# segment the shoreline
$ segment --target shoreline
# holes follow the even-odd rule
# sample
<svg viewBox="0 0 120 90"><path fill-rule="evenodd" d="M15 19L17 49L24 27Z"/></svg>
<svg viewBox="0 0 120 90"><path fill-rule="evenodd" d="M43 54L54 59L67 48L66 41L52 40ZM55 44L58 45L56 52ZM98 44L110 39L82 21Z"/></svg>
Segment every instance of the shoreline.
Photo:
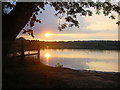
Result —
<svg viewBox="0 0 120 90"><path fill-rule="evenodd" d="M69 68L63 67L63 68L48 66L41 63L32 58L30 59L24 60L20 58L18 59L10 58L12 59L7 60L3 62L3 89L10 88L114 88L118 87L119 83L118 82L118 78L120 74L120 73L112 73L114 72L106 73L97 71L85 70L76 70Z"/></svg>
<svg viewBox="0 0 120 90"><path fill-rule="evenodd" d="M114 71L97 71L97 70L90 70L91 69L87 70L87 69L73 69L74 68L64 67L64 66L62 67L63 69L71 69L71 70L82 71L82 72L95 72L95 73L97 72L97 73L113 73L113 74L120 74L119 70L118 72L116 71L114 72ZM49 66L49 65L46 65L46 66L48 66L48 67L58 68L54 66ZM45 64L44 64L45 65Z"/></svg>

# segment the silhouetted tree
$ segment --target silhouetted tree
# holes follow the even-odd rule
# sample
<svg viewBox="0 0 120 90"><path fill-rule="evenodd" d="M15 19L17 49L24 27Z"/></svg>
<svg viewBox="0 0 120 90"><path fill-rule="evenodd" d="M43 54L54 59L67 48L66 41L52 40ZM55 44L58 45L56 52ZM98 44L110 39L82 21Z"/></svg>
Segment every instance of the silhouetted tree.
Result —
<svg viewBox="0 0 120 90"><path fill-rule="evenodd" d="M103 14L106 16L108 16L113 19L115 19L114 15L111 14L111 11L114 11L120 14L120 7L118 5L110 3L111 2L96 2L96 3L89 0L91 2L48 2L16 2L16 5L12 4L8 2L3 2L2 4L3 8L2 19L2 28L3 28L2 32L3 38L2 36L3 42L3 59L6 56L7 52L9 49L11 44L19 33L25 26L26 25L30 25L28 26L33 27L35 22L37 22L41 23L42 22L38 19L37 18L38 13L42 13L43 10L45 10L45 5L47 4L54 8L54 9L58 12L54 14L60 18L61 19L64 15L64 19L66 20L66 22L58 26L58 29L61 31L67 27L71 27L76 26L74 27L79 27L79 21L77 19L77 15L84 16L89 15L87 16L92 16L92 11L89 9L85 9L87 8L94 7L92 8L96 9L96 14L100 15L99 14L101 13L100 10L103 10ZM27 33L33 37L34 37L32 29L28 30L24 30L23 34L24 33ZM9 8L13 9L10 13L6 13L5 10L5 8ZM116 23L119 24L119 22Z"/></svg>

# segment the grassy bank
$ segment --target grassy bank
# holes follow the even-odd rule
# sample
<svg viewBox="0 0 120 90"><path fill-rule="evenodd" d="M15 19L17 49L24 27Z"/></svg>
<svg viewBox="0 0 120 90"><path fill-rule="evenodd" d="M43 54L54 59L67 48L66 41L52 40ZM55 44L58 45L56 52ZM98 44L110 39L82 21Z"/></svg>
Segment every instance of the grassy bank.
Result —
<svg viewBox="0 0 120 90"><path fill-rule="evenodd" d="M37 61L36 59L32 58L25 59L19 58L10 58L8 59L3 61L3 89L8 88L113 88L118 87L118 73L106 73L94 72L78 70L75 70L67 68L60 68L47 66Z"/></svg>

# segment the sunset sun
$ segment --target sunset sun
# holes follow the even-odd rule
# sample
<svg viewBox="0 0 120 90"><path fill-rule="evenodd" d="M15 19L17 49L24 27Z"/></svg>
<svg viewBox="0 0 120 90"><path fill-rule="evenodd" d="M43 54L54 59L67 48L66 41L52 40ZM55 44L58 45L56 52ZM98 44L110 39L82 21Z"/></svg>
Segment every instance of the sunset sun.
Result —
<svg viewBox="0 0 120 90"><path fill-rule="evenodd" d="M47 52L45 55L46 58L49 58L50 56L49 52L48 54Z"/></svg>
<svg viewBox="0 0 120 90"><path fill-rule="evenodd" d="M49 33L46 33L45 36L48 37L52 34Z"/></svg>

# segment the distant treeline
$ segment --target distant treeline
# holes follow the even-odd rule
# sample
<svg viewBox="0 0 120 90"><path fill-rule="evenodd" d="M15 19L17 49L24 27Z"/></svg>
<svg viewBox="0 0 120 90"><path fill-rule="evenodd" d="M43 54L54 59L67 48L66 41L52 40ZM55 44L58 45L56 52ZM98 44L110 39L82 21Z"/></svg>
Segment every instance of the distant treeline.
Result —
<svg viewBox="0 0 120 90"><path fill-rule="evenodd" d="M24 49L26 50L30 50L37 49L39 45L41 49L47 49L45 48L54 49L93 49L108 50L120 50L119 45L120 45L120 41L66 41L68 42L60 41L51 41L53 42L49 41L45 41L31 40L26 40L23 38L19 38L18 40L17 38L13 44L11 49L18 50L18 52L21 48L22 42L24 43Z"/></svg>

